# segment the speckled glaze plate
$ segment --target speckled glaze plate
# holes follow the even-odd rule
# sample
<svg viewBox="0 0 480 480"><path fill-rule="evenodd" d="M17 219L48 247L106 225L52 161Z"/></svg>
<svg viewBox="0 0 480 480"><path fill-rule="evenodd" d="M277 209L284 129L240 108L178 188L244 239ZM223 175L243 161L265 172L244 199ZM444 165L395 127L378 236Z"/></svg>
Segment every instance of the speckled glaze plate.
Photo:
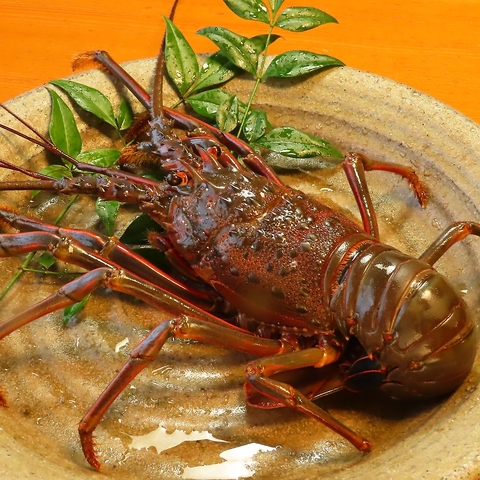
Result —
<svg viewBox="0 0 480 480"><path fill-rule="evenodd" d="M60 313L51 314L13 333L0 343L0 384L10 407L0 409L0 464L4 479L164 479L201 478L190 468L221 463L231 474L210 470L203 478L235 478L239 475L259 479L281 478L298 479L476 479L480 477L480 410L477 362L468 380L450 397L422 404L391 401L374 392L363 395L342 393L320 401L334 416L372 441L375 449L365 456L331 431L298 413L284 409L264 411L244 406L243 372L249 356L192 342L169 341L155 363L144 371L114 404L97 430L102 473L94 472L82 458L76 424L125 361L131 348L160 320L171 317L173 312L153 310L130 298L104 290L95 293L78 319L63 328ZM343 151L360 151L372 157L412 165L428 188L431 198L425 211L417 205L405 181L377 171L368 175L384 241L417 257L445 227L455 220L480 220L480 126L434 99L395 82L349 68L337 68L303 80L268 83L260 88L256 106L266 109L273 124L295 126L327 139ZM480 302L480 239L471 238L452 248L436 266L462 290L478 319ZM337 166L324 171L291 172L282 176L285 181L357 218L358 212L341 169ZM0 304L0 321L56 290L65 279L28 273ZM68 200L43 194L32 203L28 192L0 192L0 203L16 207L50 222ZM49 118L49 95L43 87L11 100L8 106L44 132ZM0 132L0 158L32 168L40 168L47 162L36 146ZM96 225L90 198L80 200L64 220L62 224L86 229ZM224 451L254 443L275 448L248 458L242 471L238 463L227 468ZM98 71L76 75L76 80L99 88L116 103L123 90ZM174 436L191 440L202 431L223 442L208 440L184 441L165 451L143 437L153 431L166 442ZM131 74L147 87L151 84L154 60L142 60L126 65ZM109 144L102 131L92 133L91 119L81 112L86 148ZM5 285L19 266L18 259L5 259L0 262L0 285ZM250 87L250 81L241 78L230 84L229 89L242 93ZM8 115L0 111L0 122L18 126ZM14 177L12 172L0 169L0 180Z"/></svg>

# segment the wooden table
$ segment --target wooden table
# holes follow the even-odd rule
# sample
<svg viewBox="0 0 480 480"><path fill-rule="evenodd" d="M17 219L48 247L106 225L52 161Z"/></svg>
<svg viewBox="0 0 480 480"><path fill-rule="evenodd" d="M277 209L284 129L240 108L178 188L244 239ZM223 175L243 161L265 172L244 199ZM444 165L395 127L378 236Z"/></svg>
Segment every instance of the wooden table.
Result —
<svg viewBox="0 0 480 480"><path fill-rule="evenodd" d="M348 1L328 0L287 0L284 5L311 4L331 14L339 21L339 25L330 24L309 32L299 33L280 32L284 38L272 46L272 53L298 48L327 53L343 60L347 65L379 74L409 85L440 99L480 123L480 2L476 0L413 0L393 1L365 0ZM0 101L4 101L55 78L70 75L70 60L75 53L99 48L107 50L119 61L123 61L154 56L158 50L164 27L161 15L168 15L171 0L88 0L59 2L55 0L0 0ZM214 47L208 39L195 35L195 31L204 26L220 25L249 36L263 32L261 23L238 19L220 0L180 0L175 21L197 52L212 51Z"/></svg>

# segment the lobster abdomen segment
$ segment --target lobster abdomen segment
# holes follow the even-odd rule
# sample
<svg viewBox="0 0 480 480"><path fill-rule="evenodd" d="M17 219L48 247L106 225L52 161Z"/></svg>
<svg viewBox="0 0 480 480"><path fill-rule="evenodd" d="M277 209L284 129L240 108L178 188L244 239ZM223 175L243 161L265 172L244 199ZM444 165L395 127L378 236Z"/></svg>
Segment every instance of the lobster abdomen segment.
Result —
<svg viewBox="0 0 480 480"><path fill-rule="evenodd" d="M355 335L371 359L379 360L386 378L381 388L392 397L425 397L443 395L456 389L466 378L472 367L476 350L476 339L475 328L471 313L460 292L441 274L424 261L410 257L387 245L372 243L351 261L342 280L329 299L329 304L336 318L336 324L345 336ZM341 261L348 263L348 258Z"/></svg>

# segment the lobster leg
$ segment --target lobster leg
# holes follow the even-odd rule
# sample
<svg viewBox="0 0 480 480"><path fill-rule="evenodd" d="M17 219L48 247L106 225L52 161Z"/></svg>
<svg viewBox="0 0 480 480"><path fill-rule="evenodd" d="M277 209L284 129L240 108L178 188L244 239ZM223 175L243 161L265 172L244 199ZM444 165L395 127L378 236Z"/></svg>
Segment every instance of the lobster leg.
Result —
<svg viewBox="0 0 480 480"><path fill-rule="evenodd" d="M99 286L103 285L113 290L134 296L157 308L161 308L167 305L188 314L192 314L204 321L221 325L229 325L224 321L193 304L179 296L140 277L129 272L117 264L87 248L68 236L63 238L48 232L24 232L24 233L0 235L0 257L22 255L32 251L47 250L59 260L85 268L93 271L86 274L70 283L80 287L83 292L81 296L69 301L65 305L63 296L57 293L13 317L0 325L0 339L24 325L39 318L45 314L75 303ZM234 330L243 331L238 327L230 326Z"/></svg>
<svg viewBox="0 0 480 480"><path fill-rule="evenodd" d="M397 174L408 180L422 208L426 206L427 195L418 178L413 169L393 163L373 160L359 153L349 153L346 156L342 165L353 193L360 212L364 228L367 233L379 239L379 233L376 215L370 195L365 175L365 171L381 170Z"/></svg>
<svg viewBox="0 0 480 480"><path fill-rule="evenodd" d="M290 351L294 348L289 344L279 340L264 339L250 335L246 332L235 329L230 325L214 325L199 319L185 316L181 316L163 322L153 329L145 339L132 350L128 361L91 407L79 424L79 432L83 451L87 460L93 468L100 469L100 464L96 458L95 447L93 441L93 433L108 409L115 400L134 378L148 365L157 358L161 349L168 338L192 339L197 340L247 353L259 355L273 355Z"/></svg>
<svg viewBox="0 0 480 480"><path fill-rule="evenodd" d="M337 361L340 355L339 350L329 345L324 345L278 356L270 357L254 361L247 366L246 373L247 381L245 385L247 397L251 397L252 389L257 391L274 401L274 407L277 402L285 406L295 409L312 417L343 437L361 451L370 451L371 445L368 440L360 436L338 421L324 410L310 400L298 390L286 383L270 378L273 375L287 371L309 367L321 368ZM262 406L252 402L248 402L252 405Z"/></svg>
<svg viewBox="0 0 480 480"><path fill-rule="evenodd" d="M97 470L101 467L97 459L93 439L93 433L108 409L118 396L139 373L159 355L161 349L168 338L193 339L251 354L269 357L250 364L247 368L247 387L253 387L284 405L294 408L313 417L344 437L360 450L365 451L370 450L370 443L343 425L292 387L265 377L282 371L312 366L320 368L338 360L340 354L339 350L329 346L308 349L292 353L294 347L285 341L264 339L252 336L245 332L232 329L229 325L215 325L192 317L182 316L161 323L137 346L131 351L130 358L82 419L79 425L79 432L83 451L88 462Z"/></svg>
<svg viewBox="0 0 480 480"><path fill-rule="evenodd" d="M420 260L424 261L430 265L432 265L454 244L464 239L469 235L480 236L480 224L474 222L464 221L462 222L458 222L451 225L441 234L419 258Z"/></svg>
<svg viewBox="0 0 480 480"><path fill-rule="evenodd" d="M76 56L72 63L73 71L84 66L84 65L92 62L100 65L116 78L119 79L147 110L151 108L151 100L150 96L142 86L116 62L113 59L106 51L100 50L86 52Z"/></svg>
<svg viewBox="0 0 480 480"><path fill-rule="evenodd" d="M64 285L53 295L22 311L8 320L0 324L0 340L19 328L49 313L74 304L80 301L99 286L108 286L111 272L108 268L98 268L86 273L80 277Z"/></svg>
<svg viewBox="0 0 480 480"><path fill-rule="evenodd" d="M0 237L0 248L5 247L7 239L11 238L8 255L21 255L39 250L44 250L52 243L48 243L49 238L57 242L61 238L70 238L104 258L112 261L136 275L143 278L148 278L149 282L173 294L182 295L187 295L195 300L197 305L209 310L213 305L214 299L210 293L193 288L177 280L153 265L114 237L105 237L88 231L68 228L63 228L25 217L0 207L0 220L23 232L32 232L24 236L25 240L21 240L22 234L8 234ZM53 237L42 236L40 232L51 234Z"/></svg>

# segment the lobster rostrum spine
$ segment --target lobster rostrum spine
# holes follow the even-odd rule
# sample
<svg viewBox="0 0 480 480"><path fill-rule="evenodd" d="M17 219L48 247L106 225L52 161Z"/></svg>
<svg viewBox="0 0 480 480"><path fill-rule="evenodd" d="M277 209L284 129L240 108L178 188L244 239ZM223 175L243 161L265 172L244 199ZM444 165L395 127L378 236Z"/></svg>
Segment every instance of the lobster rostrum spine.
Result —
<svg viewBox="0 0 480 480"><path fill-rule="evenodd" d="M202 281L206 291L196 291L187 278L182 284L152 268L152 274L161 277L153 283L135 255L124 246L114 245L92 234L53 227L23 217L1 208L0 217L21 233L0 235L0 256L18 255L30 252L27 242L35 239L35 248L50 250L64 261L71 261L92 270L43 303L41 309L31 308L0 325L0 339L36 318L103 285L137 296L155 306L166 300L178 306L183 315L159 324L131 353L131 357L81 421L79 428L84 455L94 468L99 468L93 441L93 432L112 402L159 352L168 337L200 340L265 357L247 365L245 386L249 404L266 408L289 406L309 415L348 439L358 450L369 451L370 442L344 426L310 400L344 388L356 391L376 385L393 397L416 397L442 395L458 387L471 370L476 348L475 324L459 292L431 266L451 245L471 234L480 236L480 225L468 221L452 225L418 260L380 242L376 218L365 179L365 170L384 170L407 178L423 207L427 196L414 172L407 167L369 159L361 154L348 154L343 164L361 214L363 229L342 214L283 184L263 159L242 141L181 113L164 108L161 101L161 72L157 72L154 100L103 51L88 54L128 86L150 112L148 138L126 152L120 163L134 163L142 156L154 156L167 176L161 183L119 170L82 164L57 149L40 134L40 141L19 133L72 163L85 174L72 179L55 180L2 161L0 166L20 171L34 179L26 182L1 182L0 190L49 190L66 193L85 193L136 205L166 229L163 234L151 239L173 252L173 259L186 266L197 283ZM340 378L340 365L330 378L311 386L308 393L275 379L275 374L305 367L327 368L346 362L346 373ZM207 311L217 301L215 294L238 311L217 317ZM358 339L362 350L352 358L348 341L352 336ZM174 128L187 129L191 135L180 139ZM195 300L182 302L182 292Z"/></svg>

